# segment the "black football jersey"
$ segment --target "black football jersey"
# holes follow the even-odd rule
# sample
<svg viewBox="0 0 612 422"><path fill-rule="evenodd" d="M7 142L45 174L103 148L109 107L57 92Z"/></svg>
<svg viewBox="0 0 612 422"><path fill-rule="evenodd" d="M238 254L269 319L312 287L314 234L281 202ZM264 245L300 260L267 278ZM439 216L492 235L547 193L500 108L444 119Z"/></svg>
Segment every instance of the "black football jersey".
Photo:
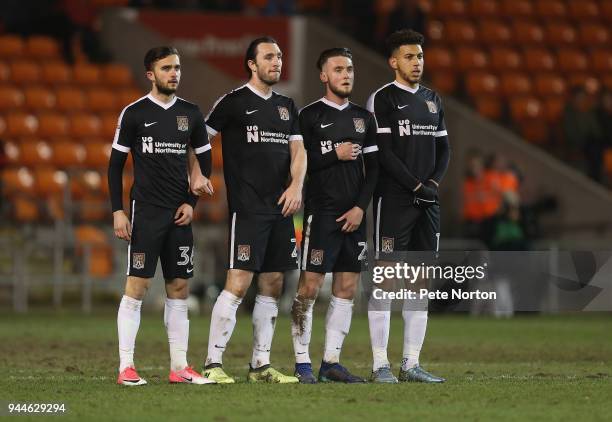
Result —
<svg viewBox="0 0 612 422"><path fill-rule="evenodd" d="M239 212L269 214L281 214L282 208L277 202L288 185L291 159L290 155L289 142L302 140L298 122L298 112L292 99L272 91L269 95L265 96L250 85L246 84L219 98L206 118L207 130L212 137L221 131L224 172L229 212Z"/></svg>
<svg viewBox="0 0 612 422"><path fill-rule="evenodd" d="M444 119L444 113L440 97L432 90L421 85L414 90L395 81L383 86L372 94L367 103L367 107L375 116L378 133L390 133L392 137L392 150L411 173L415 177L423 182L427 181L433 174L436 164L436 139L447 135ZM385 171L385 163L381 159L380 166L380 171L376 193L381 194L392 194L403 195L410 192L393 178L389 172Z"/></svg>
<svg viewBox="0 0 612 422"><path fill-rule="evenodd" d="M308 213L312 212L321 214L340 215L355 206L364 183L364 170L363 155L377 151L376 138L376 125L371 113L355 104L348 102L341 106L322 97L317 101L305 107L300 111L299 120L305 147L308 157L308 163L305 200L305 208ZM356 161L340 161L333 150L346 140L362 146L362 153Z"/></svg>
<svg viewBox="0 0 612 422"><path fill-rule="evenodd" d="M198 106L194 104L177 97L167 104L159 101L149 94L124 108L120 116L112 147L117 150L125 153L132 152L134 167L134 183L131 190L131 199L167 208L176 208L189 200L188 164L188 146L192 147L197 155L211 148L206 131L203 116Z"/></svg>

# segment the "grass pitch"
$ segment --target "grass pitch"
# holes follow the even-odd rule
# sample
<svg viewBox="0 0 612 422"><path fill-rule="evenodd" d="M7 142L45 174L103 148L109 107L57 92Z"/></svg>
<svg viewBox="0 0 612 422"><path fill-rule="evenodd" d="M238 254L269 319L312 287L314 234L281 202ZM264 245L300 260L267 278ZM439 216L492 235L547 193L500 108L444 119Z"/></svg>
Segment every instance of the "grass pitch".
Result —
<svg viewBox="0 0 612 422"><path fill-rule="evenodd" d="M59 420L172 420L185 419L223 421L250 420L369 420L380 422L395 420L551 420L609 420L612 410L612 315L524 316L506 320L460 316L431 316L421 362L425 368L449 379L444 385L401 384L396 385L251 385L244 383L251 352L251 328L249 315L242 313L224 359L227 373L239 377L240 384L225 386L167 385L168 347L161 315L144 314L137 342L136 361L139 371L150 384L141 388L120 387L115 384L117 357L115 313L110 311L90 316L67 313L37 313L24 316L0 314L0 401L40 403L63 402L69 411ZM371 361L367 317L357 314L345 343L341 361L358 375L369 376ZM287 372L293 371L293 355L288 318L279 318L271 358L276 367ZM208 318L192 317L189 360L198 370L204 357L208 333ZM403 322L396 317L392 322L389 353L396 373L401 355ZM323 317L319 309L315 318L311 355L316 371L323 347Z"/></svg>

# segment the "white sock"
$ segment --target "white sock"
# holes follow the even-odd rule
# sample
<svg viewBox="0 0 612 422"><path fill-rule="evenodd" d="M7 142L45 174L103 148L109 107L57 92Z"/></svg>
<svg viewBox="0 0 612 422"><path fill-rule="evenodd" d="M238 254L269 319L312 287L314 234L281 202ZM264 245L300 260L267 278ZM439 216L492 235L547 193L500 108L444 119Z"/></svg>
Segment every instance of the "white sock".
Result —
<svg viewBox="0 0 612 422"><path fill-rule="evenodd" d="M278 304L275 298L259 295L257 294L252 316L253 330L253 353L251 363L251 368L258 368L262 366L270 364L270 353L275 326L278 313Z"/></svg>
<svg viewBox="0 0 612 422"><path fill-rule="evenodd" d="M309 345L311 338L312 329L313 307L316 300L310 299L299 299L297 295L296 296L293 303L292 314L292 322L291 329L295 355L296 363L310 363L311 361L309 354Z"/></svg>
<svg viewBox="0 0 612 422"><path fill-rule="evenodd" d="M351 323L352 316L353 300L338 298L332 295L329 305L326 317L326 333L323 360L328 363L338 363L339 361L342 345L345 338L349 331Z"/></svg>
<svg viewBox="0 0 612 422"><path fill-rule="evenodd" d="M134 357L135 340L137 335L140 323L140 313L142 301L123 295L118 311L117 320L119 347L119 358L120 356L119 372L122 372L126 367L134 366L133 355Z"/></svg>
<svg viewBox="0 0 612 422"><path fill-rule="evenodd" d="M384 366L389 366L387 351L390 327L391 299L376 299L370 297L368 308L368 317L370 334L373 356L373 369L374 371Z"/></svg>
<svg viewBox="0 0 612 422"><path fill-rule="evenodd" d="M217 364L222 364L222 356L225 349L234 329L236 322L236 313L242 299L225 290L223 290L218 296L212 311L208 347L208 355L204 365Z"/></svg>
<svg viewBox="0 0 612 422"><path fill-rule="evenodd" d="M402 369L406 370L419 364L419 356L424 340L426 331L428 316L428 312L426 311L403 310L402 314L404 321L404 335L403 352Z"/></svg>
<svg viewBox="0 0 612 422"><path fill-rule="evenodd" d="M187 356L189 332L188 307L186 299L172 299L166 298L165 302L164 317L164 321L167 331L170 352L171 368L174 371L182 370L188 365L187 360Z"/></svg>

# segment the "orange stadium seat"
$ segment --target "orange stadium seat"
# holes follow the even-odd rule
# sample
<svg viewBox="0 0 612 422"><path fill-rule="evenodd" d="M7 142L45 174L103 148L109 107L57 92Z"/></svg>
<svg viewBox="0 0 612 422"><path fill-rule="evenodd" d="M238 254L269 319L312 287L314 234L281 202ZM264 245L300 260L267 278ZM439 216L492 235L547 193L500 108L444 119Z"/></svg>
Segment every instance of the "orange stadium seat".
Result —
<svg viewBox="0 0 612 422"><path fill-rule="evenodd" d="M28 38L25 43L26 55L32 58L41 59L53 59L59 57L60 50L58 42L54 39L50 37L41 35L36 35Z"/></svg>
<svg viewBox="0 0 612 422"><path fill-rule="evenodd" d="M568 87L583 87L588 91L592 93L599 89L599 80L590 73L586 72L577 72L567 75L568 82L567 80Z"/></svg>
<svg viewBox="0 0 612 422"><path fill-rule="evenodd" d="M531 80L528 75L520 72L504 72L501 77L501 91L503 95L508 96L513 96L526 95L531 93L532 88L531 84Z"/></svg>
<svg viewBox="0 0 612 422"><path fill-rule="evenodd" d="M443 42L444 38L444 22L437 20L429 20L426 25L426 32L427 38L431 43L439 42Z"/></svg>
<svg viewBox="0 0 612 422"><path fill-rule="evenodd" d="M480 115L489 119L494 119L496 120L502 117L503 109L501 101L498 97L484 96L482 97L478 97L474 99L474 104L477 111Z"/></svg>
<svg viewBox="0 0 612 422"><path fill-rule="evenodd" d="M222 151L221 142L217 142L212 146L211 150L212 162L213 169L219 169L223 167L223 162Z"/></svg>
<svg viewBox="0 0 612 422"><path fill-rule="evenodd" d="M110 214L109 203L106 198L92 195L85 195L80 202L78 215L80 220L84 222L100 222L108 219ZM96 258L95 249L93 249L91 258L93 263Z"/></svg>
<svg viewBox="0 0 612 422"><path fill-rule="evenodd" d="M31 171L26 167L13 167L2 170L2 180L3 192L8 195L20 194L30 195L34 193L34 177Z"/></svg>
<svg viewBox="0 0 612 422"><path fill-rule="evenodd" d="M566 94L566 88L567 90L565 78L562 77L556 74L546 73L536 74L535 81L535 93L542 96L556 95L557 96Z"/></svg>
<svg viewBox="0 0 612 422"><path fill-rule="evenodd" d="M452 18L463 17L466 13L466 3L462 0L437 0L434 5L432 12L433 15L437 17Z"/></svg>
<svg viewBox="0 0 612 422"><path fill-rule="evenodd" d="M600 9L600 13L601 17L609 23L612 23L612 2L611 2L607 0L603 0L599 2Z"/></svg>
<svg viewBox="0 0 612 422"><path fill-rule="evenodd" d="M490 58L490 65L491 69L498 71L505 71L517 69L521 66L522 61L520 55L515 49L503 47L491 49Z"/></svg>
<svg viewBox="0 0 612 422"><path fill-rule="evenodd" d="M544 31L542 27L537 22L531 21L520 20L513 23L513 40L520 45L529 44L534 44L541 45L544 40Z"/></svg>
<svg viewBox="0 0 612 422"><path fill-rule="evenodd" d="M6 161L5 165L12 165L10 166L17 165L19 162L21 151L18 143L10 141L6 141L4 144L4 154Z"/></svg>
<svg viewBox="0 0 612 422"><path fill-rule="evenodd" d="M105 65L102 69L102 82L107 85L115 87L129 87L132 82L132 74L130 68L122 64L114 63Z"/></svg>
<svg viewBox="0 0 612 422"><path fill-rule="evenodd" d="M10 111L15 109L21 107L24 102L24 96L23 92L19 89L15 87L8 85L2 85L0 88L0 111Z"/></svg>
<svg viewBox="0 0 612 422"><path fill-rule="evenodd" d="M545 37L548 44L552 46L560 47L564 47L568 45L576 42L577 38L577 33L575 28L570 24L563 22L551 22L546 25L545 32Z"/></svg>
<svg viewBox="0 0 612 422"><path fill-rule="evenodd" d="M528 0L502 0L502 11L504 16L508 16L512 18L523 17L529 17L533 14L533 10L532 3Z"/></svg>
<svg viewBox="0 0 612 422"><path fill-rule="evenodd" d="M498 4L496 0L471 0L469 6L469 14L475 18L494 17L498 16L499 10Z"/></svg>
<svg viewBox="0 0 612 422"><path fill-rule="evenodd" d="M110 142L114 138L118 124L118 119L119 113L105 113L101 119L101 127L100 136L105 138L106 141Z"/></svg>
<svg viewBox="0 0 612 422"><path fill-rule="evenodd" d="M133 88L127 89L119 91L118 95L119 99L118 103L121 104L121 109L122 109L133 102L144 96L143 95L142 91Z"/></svg>
<svg viewBox="0 0 612 422"><path fill-rule="evenodd" d="M99 136L101 127L101 122L99 118L95 115L83 113L79 113L72 116L70 120L70 133L73 137L86 139L87 138L95 137Z"/></svg>
<svg viewBox="0 0 612 422"><path fill-rule="evenodd" d="M74 143L59 142L52 145L53 153L53 159L52 161L55 166L62 168L74 167L79 166L85 161L86 153L85 147L83 145Z"/></svg>
<svg viewBox="0 0 612 422"><path fill-rule="evenodd" d="M443 94L450 94L455 92L457 88L457 76L455 72L449 71L438 71L430 73L431 82L433 88Z"/></svg>
<svg viewBox="0 0 612 422"><path fill-rule="evenodd" d="M586 47L591 47L604 46L608 44L610 40L610 36L609 31L607 27L601 24L595 23L587 23L579 25L579 38L582 45Z"/></svg>
<svg viewBox="0 0 612 422"><path fill-rule="evenodd" d="M609 75L603 75L602 78L602 83L605 88L612 91L612 74L607 74Z"/></svg>
<svg viewBox="0 0 612 422"><path fill-rule="evenodd" d="M594 50L591 54L592 69L603 74L612 72L612 49L605 50L602 49L598 50Z"/></svg>
<svg viewBox="0 0 612 422"><path fill-rule="evenodd" d="M526 48L523 55L524 59L523 63L523 67L530 71L552 71L555 67L556 63L555 58L548 49L544 48L534 47Z"/></svg>
<svg viewBox="0 0 612 422"><path fill-rule="evenodd" d="M473 97L484 96L495 96L499 94L500 83L498 77L494 73L482 72L475 72L467 74L467 83L466 85L468 94Z"/></svg>
<svg viewBox="0 0 612 422"><path fill-rule="evenodd" d="M428 69L434 70L449 69L453 64L453 56L450 50L447 48L439 46L433 47L428 47L425 51L424 55Z"/></svg>
<svg viewBox="0 0 612 422"><path fill-rule="evenodd" d="M25 89L25 104L28 109L36 112L41 111L50 110L54 108L56 104L56 99L54 94L49 89L39 86L33 86Z"/></svg>
<svg viewBox="0 0 612 422"><path fill-rule="evenodd" d="M78 63L73 66L73 81L78 84L83 85L95 85L101 83L101 72L100 67L92 64L84 63Z"/></svg>
<svg viewBox="0 0 612 422"><path fill-rule="evenodd" d="M491 45L506 44L512 40L512 35L508 26L500 20L483 20L479 26L479 38L483 43Z"/></svg>
<svg viewBox="0 0 612 422"><path fill-rule="evenodd" d="M510 103L510 109L513 119L518 122L530 119L537 119L543 116L543 107L541 101L537 97L527 96L520 96L518 97L511 98Z"/></svg>
<svg viewBox="0 0 612 422"><path fill-rule="evenodd" d="M11 112L6 117L6 133L10 136L17 137L33 135L37 133L39 126L38 119L33 115L22 112Z"/></svg>
<svg viewBox="0 0 612 422"><path fill-rule="evenodd" d="M2 136L6 134L7 128L6 120L4 119L2 115L0 115L0 136Z"/></svg>
<svg viewBox="0 0 612 422"><path fill-rule="evenodd" d="M470 21L464 20L454 20L448 21L445 25L445 37L448 42L456 44L461 44L474 42L477 38L476 28Z"/></svg>
<svg viewBox="0 0 612 422"><path fill-rule="evenodd" d="M599 6L597 2L592 0L582 0L578 1L568 1L569 11L569 16L576 21L595 20L599 20Z"/></svg>
<svg viewBox="0 0 612 422"><path fill-rule="evenodd" d="M66 64L62 62L57 61L55 62L46 62L42 64L42 81L50 85L57 85L66 84L70 82L72 77L71 68Z"/></svg>
<svg viewBox="0 0 612 422"><path fill-rule="evenodd" d="M106 143L91 143L85 144L86 156L84 164L91 168L100 168L108 166L108 162L110 157L111 147L111 143L110 142Z"/></svg>
<svg viewBox="0 0 612 422"><path fill-rule="evenodd" d="M68 134L68 127L69 129L68 119L63 115L58 113L50 112L45 113L41 113L39 116L39 129L38 134L43 137L47 138L64 136Z"/></svg>
<svg viewBox="0 0 612 422"><path fill-rule="evenodd" d="M25 44L22 38L18 36L14 35L5 34L0 36L0 58L11 59L17 58L23 56L25 49Z"/></svg>
<svg viewBox="0 0 612 422"><path fill-rule="evenodd" d="M534 119L526 121L520 123L520 131L522 136L530 142L536 144L545 144L549 139L549 129L547 123L542 121L539 119Z"/></svg>
<svg viewBox="0 0 612 422"><path fill-rule="evenodd" d="M535 2L536 6L536 13L542 18L548 20L565 20L567 11L565 4L562 0L538 0Z"/></svg>
<svg viewBox="0 0 612 422"><path fill-rule="evenodd" d="M606 170L607 174L612 174L612 148L607 148L604 152L604 167Z"/></svg>
<svg viewBox="0 0 612 422"><path fill-rule="evenodd" d="M565 72L586 71L588 68L588 61L586 55L582 51L575 49L560 49L557 56L557 61L560 69Z"/></svg>
<svg viewBox="0 0 612 422"><path fill-rule="evenodd" d="M117 107L116 101L116 97L113 91L106 89L97 88L93 88L86 93L88 109L95 112L106 111L115 111Z"/></svg>
<svg viewBox="0 0 612 422"><path fill-rule="evenodd" d="M29 60L17 60L10 63L11 81L20 84L30 84L39 82L41 78L41 70L40 66L36 62Z"/></svg>
<svg viewBox="0 0 612 422"><path fill-rule="evenodd" d="M563 96L551 96L543 98L544 114L545 118L547 122L551 123L555 123L560 121L562 117L566 102L566 98Z"/></svg>
<svg viewBox="0 0 612 422"><path fill-rule="evenodd" d="M57 88L56 92L57 106L58 110L69 112L81 111L85 109L86 105L86 99L84 94L82 90L77 87L66 86L66 87Z"/></svg>
<svg viewBox="0 0 612 422"><path fill-rule="evenodd" d="M20 151L19 156L19 164L25 166L34 167L51 163L53 156L53 152L49 144L43 141L39 141L37 142L21 143L19 147Z"/></svg>
<svg viewBox="0 0 612 422"><path fill-rule="evenodd" d="M63 194L65 189L68 185L68 177L66 172L50 167L37 167L33 169L34 181L34 188L36 193L39 197L46 198Z"/></svg>
<svg viewBox="0 0 612 422"><path fill-rule="evenodd" d="M457 70L462 71L472 71L476 69L483 69L487 67L489 62L488 55L482 50L478 48L472 47L459 47L457 50L457 55L456 66Z"/></svg>
<svg viewBox="0 0 612 422"><path fill-rule="evenodd" d="M10 68L4 61L0 61L0 82L9 82L10 78Z"/></svg>

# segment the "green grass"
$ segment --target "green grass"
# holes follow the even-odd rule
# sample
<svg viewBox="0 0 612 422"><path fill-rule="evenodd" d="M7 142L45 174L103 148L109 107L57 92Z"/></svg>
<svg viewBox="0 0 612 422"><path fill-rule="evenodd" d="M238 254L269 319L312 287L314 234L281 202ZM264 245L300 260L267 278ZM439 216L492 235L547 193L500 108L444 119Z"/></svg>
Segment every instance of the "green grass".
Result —
<svg viewBox="0 0 612 422"><path fill-rule="evenodd" d="M110 312L87 317L76 314L50 312L19 316L8 314L0 315L0 364L3 375L0 381L0 400L15 402L66 402L69 412L60 420L122 420L133 419L164 420L181 418L220 421L249 420L371 420L378 422L393 420L573 420L609 420L612 410L612 320L610 315L524 316L506 320L460 316L431 316L422 359L426 368L449 379L445 385L268 385L192 386L167 384L168 349L161 315L144 314L136 350L136 361L140 372L150 383L141 389L115 386L117 357L115 314ZM360 315L355 317L344 347L342 361L357 374L369 376L371 360L367 319ZM250 316L242 313L224 359L226 371L244 381L251 352ZM272 354L273 364L289 373L293 365L289 319L279 318ZM198 369L204 357L208 331L208 318L191 319L190 360ZM396 367L401 357L402 319L393 319L389 355ZM320 361L323 342L323 316L317 311L311 348L313 362Z"/></svg>

